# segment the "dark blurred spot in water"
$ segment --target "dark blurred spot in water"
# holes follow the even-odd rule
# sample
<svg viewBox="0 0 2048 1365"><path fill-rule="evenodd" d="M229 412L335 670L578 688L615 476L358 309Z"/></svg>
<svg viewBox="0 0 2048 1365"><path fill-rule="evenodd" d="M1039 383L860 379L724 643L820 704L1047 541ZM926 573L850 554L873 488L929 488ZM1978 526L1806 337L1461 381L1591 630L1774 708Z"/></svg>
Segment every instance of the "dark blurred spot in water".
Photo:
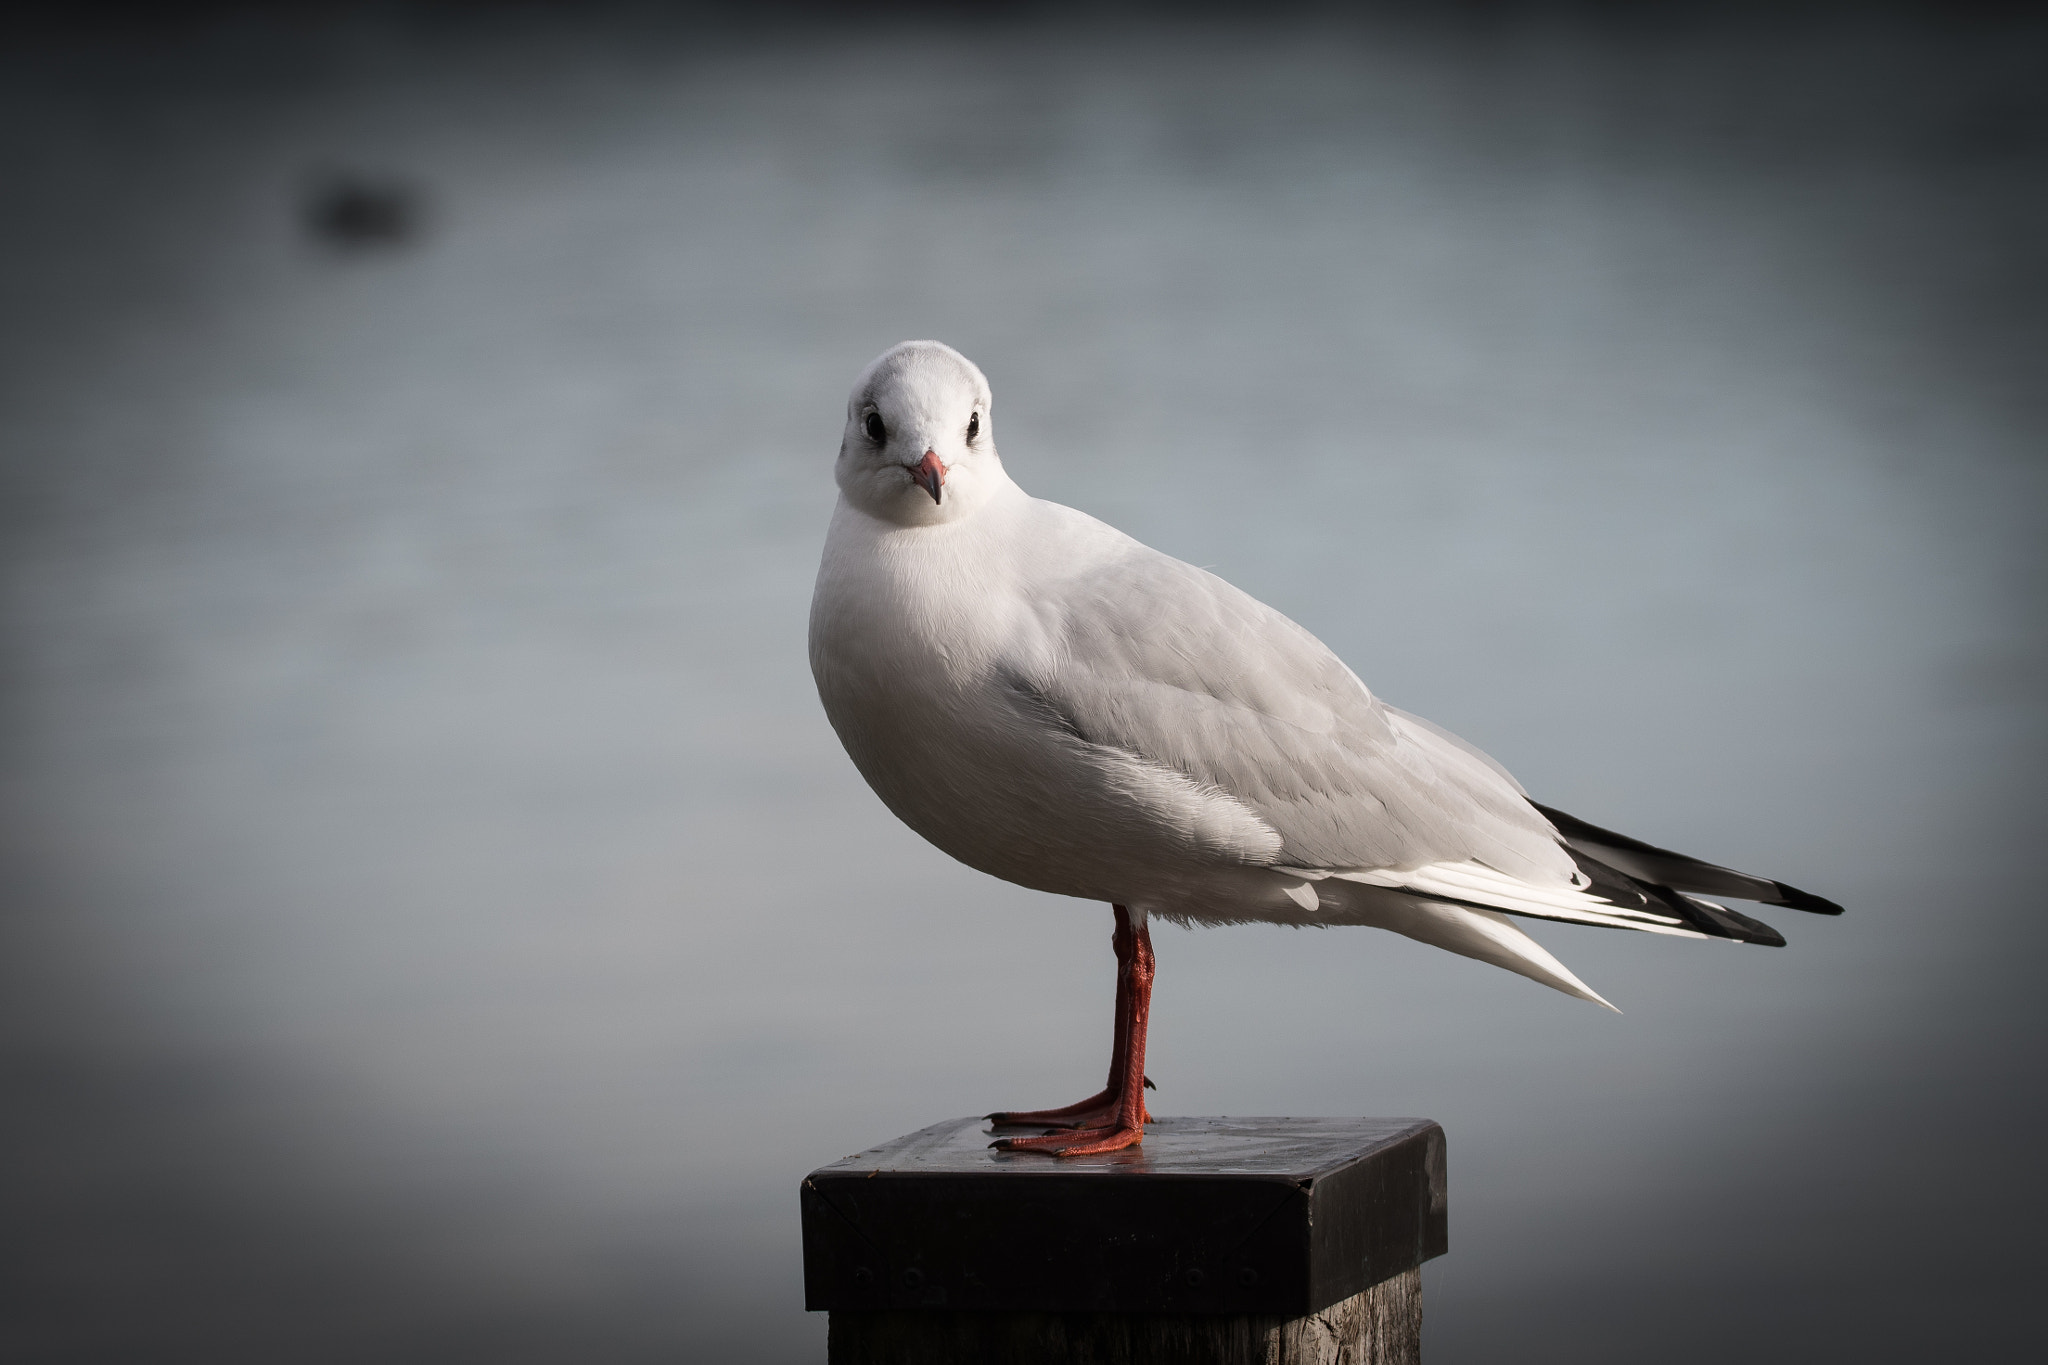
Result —
<svg viewBox="0 0 2048 1365"><path fill-rule="evenodd" d="M424 204L417 188L394 178L344 174L323 177L305 199L304 216L308 228L316 237L334 247L348 251L394 247L414 240L423 226Z"/></svg>

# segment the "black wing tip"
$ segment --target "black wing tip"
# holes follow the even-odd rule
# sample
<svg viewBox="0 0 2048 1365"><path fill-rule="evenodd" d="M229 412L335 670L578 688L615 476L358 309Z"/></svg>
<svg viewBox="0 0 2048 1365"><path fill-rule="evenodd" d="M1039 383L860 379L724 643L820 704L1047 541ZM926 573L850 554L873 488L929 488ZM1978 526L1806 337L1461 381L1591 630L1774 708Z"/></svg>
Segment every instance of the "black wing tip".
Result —
<svg viewBox="0 0 2048 1365"><path fill-rule="evenodd" d="M1621 835L1532 800L1530 804L1556 828L1573 854L1588 853L1640 882L1666 885L1677 890L1732 897L1816 914L1843 915L1843 906L1776 880L1740 872Z"/></svg>
<svg viewBox="0 0 2048 1365"><path fill-rule="evenodd" d="M1651 883L1641 883L1645 888L1682 917L1690 927L1709 936L1768 947L1786 947L1786 939L1773 926L1724 906L1681 893L1668 886Z"/></svg>
<svg viewBox="0 0 2048 1365"><path fill-rule="evenodd" d="M1763 903L1819 914L1839 916L1844 913L1844 907L1827 899L1803 891L1781 882L1773 882L1779 897Z"/></svg>
<svg viewBox="0 0 2048 1365"><path fill-rule="evenodd" d="M1787 946L1787 941L1781 933L1773 927L1760 921L1744 916L1746 932L1740 935L1729 935L1738 941L1760 946L1777 948Z"/></svg>

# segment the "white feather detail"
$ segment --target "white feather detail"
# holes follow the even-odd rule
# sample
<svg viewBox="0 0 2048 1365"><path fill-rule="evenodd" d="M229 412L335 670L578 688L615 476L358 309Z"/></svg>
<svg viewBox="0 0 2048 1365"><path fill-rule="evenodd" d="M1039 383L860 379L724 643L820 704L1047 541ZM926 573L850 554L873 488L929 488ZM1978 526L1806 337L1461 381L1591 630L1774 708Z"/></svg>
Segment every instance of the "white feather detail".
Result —
<svg viewBox="0 0 2048 1365"><path fill-rule="evenodd" d="M1624 928L1663 935L1700 939L1712 937L1689 927L1673 916L1618 906L1592 893L1574 888L1535 885L1474 862L1431 864L1408 870L1370 869L1329 871L1329 876L1362 884L1436 896L1525 915L1568 922Z"/></svg>
<svg viewBox="0 0 2048 1365"><path fill-rule="evenodd" d="M1619 1013L1617 1008L1589 987L1544 948L1500 912L1400 896L1359 907L1357 922L1374 925L1424 943L1509 970L1552 988Z"/></svg>
<svg viewBox="0 0 2048 1365"><path fill-rule="evenodd" d="M1305 911L1315 913L1319 908L1319 898L1313 886L1307 880L1282 887L1285 894Z"/></svg>

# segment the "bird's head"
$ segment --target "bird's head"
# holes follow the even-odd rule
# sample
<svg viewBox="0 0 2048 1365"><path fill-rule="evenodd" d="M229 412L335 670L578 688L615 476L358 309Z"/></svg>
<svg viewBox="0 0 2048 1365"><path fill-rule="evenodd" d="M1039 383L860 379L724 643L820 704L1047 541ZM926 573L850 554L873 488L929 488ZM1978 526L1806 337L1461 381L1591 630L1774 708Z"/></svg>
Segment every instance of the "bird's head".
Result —
<svg viewBox="0 0 2048 1365"><path fill-rule="evenodd" d="M873 516L902 525L930 525L959 519L975 510L1007 482L991 434L991 389L979 369L955 350L937 341L904 341L881 354L863 372L850 393L845 427L836 467L836 480L848 501Z"/></svg>

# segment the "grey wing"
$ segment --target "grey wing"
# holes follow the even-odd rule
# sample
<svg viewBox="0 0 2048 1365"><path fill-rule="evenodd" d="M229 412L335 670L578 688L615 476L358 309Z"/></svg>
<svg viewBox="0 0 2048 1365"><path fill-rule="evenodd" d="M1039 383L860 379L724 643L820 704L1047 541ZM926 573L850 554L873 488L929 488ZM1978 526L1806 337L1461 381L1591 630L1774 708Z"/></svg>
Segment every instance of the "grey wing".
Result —
<svg viewBox="0 0 2048 1365"><path fill-rule="evenodd" d="M1031 681L1084 740L1125 750L1236 797L1280 833L1283 865L1322 869L1407 869L1473 860L1508 876L1549 884L1570 881L1574 866L1551 827L1501 768L1476 750L1378 701L1329 648L1289 619L1211 574L1134 544L1131 553L1065 583L1057 597L1055 635L1061 645L1049 676Z"/></svg>

